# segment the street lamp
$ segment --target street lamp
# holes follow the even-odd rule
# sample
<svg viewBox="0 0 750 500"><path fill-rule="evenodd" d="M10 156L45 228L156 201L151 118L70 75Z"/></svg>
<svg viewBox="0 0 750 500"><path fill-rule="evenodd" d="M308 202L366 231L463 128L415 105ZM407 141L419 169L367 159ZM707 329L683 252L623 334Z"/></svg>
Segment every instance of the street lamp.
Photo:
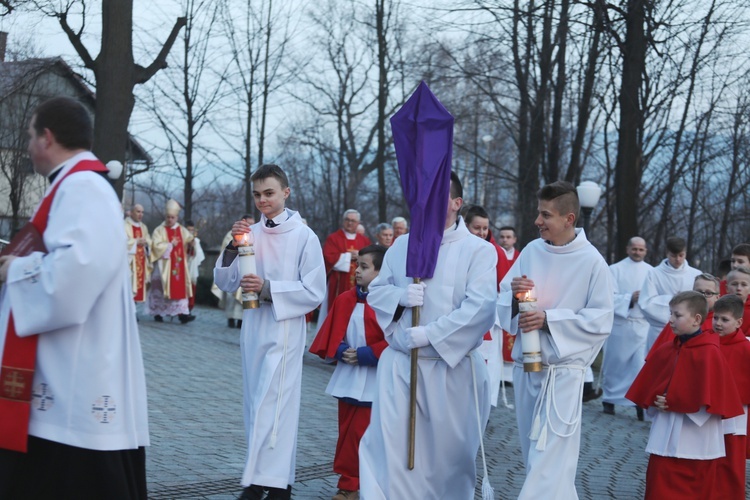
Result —
<svg viewBox="0 0 750 500"><path fill-rule="evenodd" d="M599 199L601 195L601 188L597 183L590 181L585 181L576 187L577 191L582 212L583 212L583 228L588 237L590 217L594 207L598 204Z"/></svg>

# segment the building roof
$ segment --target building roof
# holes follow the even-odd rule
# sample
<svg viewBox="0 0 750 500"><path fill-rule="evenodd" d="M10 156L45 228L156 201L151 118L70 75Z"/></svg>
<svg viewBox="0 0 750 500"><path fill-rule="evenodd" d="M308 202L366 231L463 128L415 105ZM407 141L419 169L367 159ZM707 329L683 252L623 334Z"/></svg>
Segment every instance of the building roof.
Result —
<svg viewBox="0 0 750 500"><path fill-rule="evenodd" d="M91 89L81 75L76 72L60 57L52 58L36 58L17 61L0 61L0 100L21 89L43 73L49 71L55 72L71 81L78 94L77 98L83 101L93 109L96 105L96 95ZM146 151L132 135L128 134L130 142L129 150L133 153L132 161L151 163L152 159Z"/></svg>

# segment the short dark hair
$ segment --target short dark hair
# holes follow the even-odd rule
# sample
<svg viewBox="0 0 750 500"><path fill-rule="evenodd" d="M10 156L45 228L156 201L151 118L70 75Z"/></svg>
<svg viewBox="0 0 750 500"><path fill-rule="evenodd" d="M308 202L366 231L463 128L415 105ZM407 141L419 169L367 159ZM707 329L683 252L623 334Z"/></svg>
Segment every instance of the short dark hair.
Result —
<svg viewBox="0 0 750 500"><path fill-rule="evenodd" d="M732 249L732 255L739 255L744 256L750 259L750 244L746 243L742 243L737 245Z"/></svg>
<svg viewBox="0 0 750 500"><path fill-rule="evenodd" d="M720 276L726 276L731 270L731 259L723 259L718 263L717 274Z"/></svg>
<svg viewBox="0 0 750 500"><path fill-rule="evenodd" d="M744 302L738 295L725 295L718 299L714 305L714 314L721 313L728 313L735 319L743 318L744 310Z"/></svg>
<svg viewBox="0 0 750 500"><path fill-rule="evenodd" d="M253 182L265 179L271 177L277 179L283 189L289 187L289 182L286 174L277 164L264 164L253 173L250 180Z"/></svg>
<svg viewBox="0 0 750 500"><path fill-rule="evenodd" d="M93 142L93 125L90 114L79 101L66 97L56 97L47 100L38 105L33 114L33 125L37 135L43 135L45 129L49 129L58 144L69 150L83 149L91 150Z"/></svg>
<svg viewBox="0 0 750 500"><path fill-rule="evenodd" d="M514 236L517 234L515 228L512 226L503 226L499 228L499 232L506 231L506 230L511 231L513 232Z"/></svg>
<svg viewBox="0 0 750 500"><path fill-rule="evenodd" d="M470 224L474 217L480 217L485 218L489 220L489 216L485 209L481 206L477 205L473 205L467 209L464 218L466 224Z"/></svg>
<svg viewBox="0 0 750 500"><path fill-rule="evenodd" d="M678 254L686 250L686 243L684 239L679 237L670 237L666 239L666 248L667 252L674 254Z"/></svg>
<svg viewBox="0 0 750 500"><path fill-rule="evenodd" d="M676 294L669 302L669 306L675 306L684 303L691 315L701 315L701 321L706 319L708 312L708 303L705 297L701 293L693 291L684 291Z"/></svg>
<svg viewBox="0 0 750 500"><path fill-rule="evenodd" d="M450 198L453 199L459 198L463 198L463 188L459 177L455 172L451 171L450 178Z"/></svg>
<svg viewBox="0 0 750 500"><path fill-rule="evenodd" d="M371 254L372 256L373 265L378 272L381 268L383 259L387 249L379 245L373 244L363 248L358 252L359 256L367 255Z"/></svg>
<svg viewBox="0 0 750 500"><path fill-rule="evenodd" d="M559 180L544 186L538 190L537 195L538 200L543 201L552 201L560 214L564 216L570 213L573 213L577 222L579 215L580 205L576 188L569 182Z"/></svg>

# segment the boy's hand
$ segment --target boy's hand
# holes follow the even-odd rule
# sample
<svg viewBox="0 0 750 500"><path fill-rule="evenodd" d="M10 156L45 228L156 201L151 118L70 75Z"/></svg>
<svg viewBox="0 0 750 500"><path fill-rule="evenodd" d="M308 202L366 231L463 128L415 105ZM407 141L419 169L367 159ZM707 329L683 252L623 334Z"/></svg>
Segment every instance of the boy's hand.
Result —
<svg viewBox="0 0 750 500"><path fill-rule="evenodd" d="M357 350L351 347L347 349L342 353L342 360L346 363L352 365L358 365Z"/></svg>
<svg viewBox="0 0 750 500"><path fill-rule="evenodd" d="M541 330L545 321L546 315L545 311L529 311L529 312L520 313L518 325L523 332L528 332L534 330Z"/></svg>
<svg viewBox="0 0 750 500"><path fill-rule="evenodd" d="M234 246L238 246L236 236L241 236L250 232L250 225L246 221L241 219L241 220L235 222L232 227L231 233L233 237L232 243Z"/></svg>
<svg viewBox="0 0 750 500"><path fill-rule="evenodd" d="M667 402L665 396L657 395L655 401L654 400L654 405L658 410L663 411L668 411L669 406L668 408Z"/></svg>
<svg viewBox="0 0 750 500"><path fill-rule="evenodd" d="M511 282L511 289L514 297L520 300L526 292L531 291L534 287L534 282L530 279L528 279L525 275L520 277L514 277Z"/></svg>
<svg viewBox="0 0 750 500"><path fill-rule="evenodd" d="M242 277L241 282L241 287L244 293L254 292L256 293L260 293L265 280L262 278L254 274L249 274Z"/></svg>

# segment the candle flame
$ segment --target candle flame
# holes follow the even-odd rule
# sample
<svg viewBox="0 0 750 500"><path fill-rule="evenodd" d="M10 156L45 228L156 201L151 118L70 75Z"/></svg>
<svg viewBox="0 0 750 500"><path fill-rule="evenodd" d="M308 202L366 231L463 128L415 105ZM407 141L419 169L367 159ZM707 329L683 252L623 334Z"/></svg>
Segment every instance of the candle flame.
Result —
<svg viewBox="0 0 750 500"><path fill-rule="evenodd" d="M252 233L248 232L250 233L238 234L233 235L234 240L238 246L245 246L254 244L254 239Z"/></svg>
<svg viewBox="0 0 750 500"><path fill-rule="evenodd" d="M536 290L532 289L523 293L522 298L519 300L524 301L536 301L535 291Z"/></svg>

